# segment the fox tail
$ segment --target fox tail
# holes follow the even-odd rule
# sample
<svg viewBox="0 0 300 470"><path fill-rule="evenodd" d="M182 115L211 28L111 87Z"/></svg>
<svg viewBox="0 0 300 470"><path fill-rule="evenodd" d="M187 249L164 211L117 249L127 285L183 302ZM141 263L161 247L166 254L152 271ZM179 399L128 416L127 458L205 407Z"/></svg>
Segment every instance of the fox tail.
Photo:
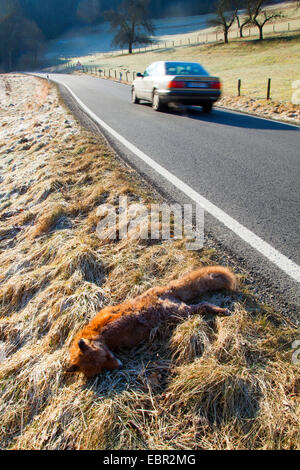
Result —
<svg viewBox="0 0 300 470"><path fill-rule="evenodd" d="M207 292L225 289L228 290L232 290L236 289L237 283L236 277L230 269L220 266L211 266L209 267L205 267L198 269L175 281L172 281L167 287L167 292L179 299L183 301L189 301Z"/></svg>

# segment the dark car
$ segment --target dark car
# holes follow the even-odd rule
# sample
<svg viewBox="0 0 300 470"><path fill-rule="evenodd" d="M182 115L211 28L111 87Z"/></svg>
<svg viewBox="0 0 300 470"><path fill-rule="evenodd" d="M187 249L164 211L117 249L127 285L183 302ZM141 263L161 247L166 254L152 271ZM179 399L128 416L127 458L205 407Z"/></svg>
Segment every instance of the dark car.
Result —
<svg viewBox="0 0 300 470"><path fill-rule="evenodd" d="M161 61L153 63L147 68L143 74L138 73L136 78L132 84L132 103L138 103L142 100L151 102L153 109L157 111L162 110L168 103L178 103L184 105L202 106L205 112L210 112L214 103L221 97L221 84L219 78L211 76L199 63L188 62Z"/></svg>

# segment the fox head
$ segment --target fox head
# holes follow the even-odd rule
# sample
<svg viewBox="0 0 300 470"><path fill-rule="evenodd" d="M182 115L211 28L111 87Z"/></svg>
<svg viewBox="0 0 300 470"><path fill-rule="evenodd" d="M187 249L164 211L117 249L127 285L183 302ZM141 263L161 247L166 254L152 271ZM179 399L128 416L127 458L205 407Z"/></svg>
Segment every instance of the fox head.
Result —
<svg viewBox="0 0 300 470"><path fill-rule="evenodd" d="M70 352L71 366L65 371L70 372L82 372L89 379L104 370L112 370L120 368L122 364L104 344L96 340L90 339L85 339L81 338L76 344L72 346Z"/></svg>

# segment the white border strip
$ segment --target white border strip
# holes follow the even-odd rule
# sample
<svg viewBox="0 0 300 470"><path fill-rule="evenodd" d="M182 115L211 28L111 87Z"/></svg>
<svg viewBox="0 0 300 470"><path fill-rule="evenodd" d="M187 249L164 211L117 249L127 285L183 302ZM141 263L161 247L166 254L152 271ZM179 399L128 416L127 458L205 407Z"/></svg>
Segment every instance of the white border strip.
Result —
<svg viewBox="0 0 300 470"><path fill-rule="evenodd" d="M300 266L295 263L238 222L198 193L189 186L156 162L119 134L101 119L83 103L67 85L56 79L54 79L65 87L85 112L104 129L134 154L176 187L215 218L236 234L243 240L292 278L300 283Z"/></svg>

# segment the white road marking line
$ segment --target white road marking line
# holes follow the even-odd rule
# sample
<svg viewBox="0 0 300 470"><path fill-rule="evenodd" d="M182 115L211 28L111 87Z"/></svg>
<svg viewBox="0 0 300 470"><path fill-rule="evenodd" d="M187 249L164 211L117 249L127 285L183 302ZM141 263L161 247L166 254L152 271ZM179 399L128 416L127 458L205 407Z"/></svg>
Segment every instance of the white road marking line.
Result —
<svg viewBox="0 0 300 470"><path fill-rule="evenodd" d="M107 124L85 105L67 85L56 79L60 83L66 87L69 92L85 112L103 128L135 155L142 160L191 199L199 205L206 211L228 228L279 268L289 276L300 283L300 266L278 251L270 245L234 219L198 193L189 186L156 162L118 133Z"/></svg>

